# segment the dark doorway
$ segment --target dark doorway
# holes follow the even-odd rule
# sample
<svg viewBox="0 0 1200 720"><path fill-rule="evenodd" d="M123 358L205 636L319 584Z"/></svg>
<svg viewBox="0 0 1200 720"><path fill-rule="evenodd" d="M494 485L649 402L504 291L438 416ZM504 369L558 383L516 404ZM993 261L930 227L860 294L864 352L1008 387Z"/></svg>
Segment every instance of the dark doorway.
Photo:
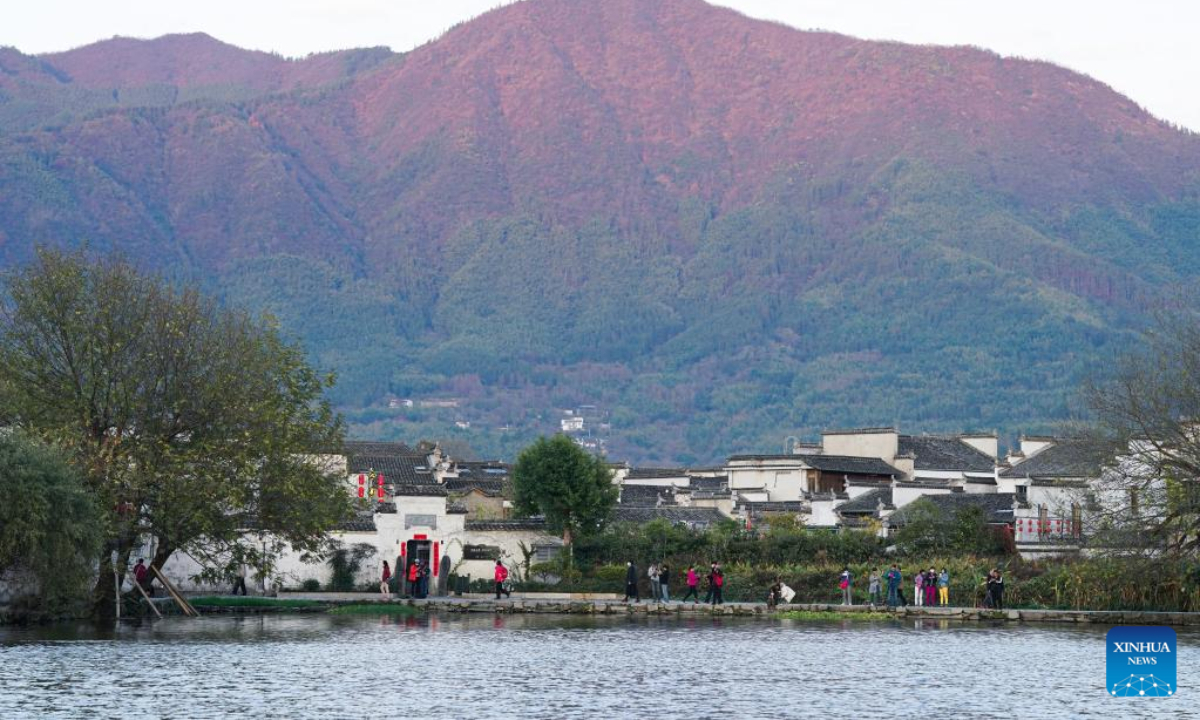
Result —
<svg viewBox="0 0 1200 720"><path fill-rule="evenodd" d="M430 568L430 573L434 572L431 565L432 542L428 540L409 540L406 545L407 563L404 570L405 588L407 595L416 595L415 588L409 581L409 569L413 563L423 561L426 567Z"/></svg>

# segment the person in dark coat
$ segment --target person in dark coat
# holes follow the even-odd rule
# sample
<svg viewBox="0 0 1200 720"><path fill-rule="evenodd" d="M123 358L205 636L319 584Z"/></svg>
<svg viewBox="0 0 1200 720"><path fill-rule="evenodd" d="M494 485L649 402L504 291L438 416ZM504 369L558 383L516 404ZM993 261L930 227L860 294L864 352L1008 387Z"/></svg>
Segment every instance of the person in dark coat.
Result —
<svg viewBox="0 0 1200 720"><path fill-rule="evenodd" d="M638 590L638 579L636 566L631 560L627 565L626 585L624 601L628 602L631 597L634 598L635 602L640 602L640 598Z"/></svg>
<svg viewBox="0 0 1200 720"><path fill-rule="evenodd" d="M1004 581L1001 572L997 569L993 569L990 575L988 582L992 608L998 610L1003 610L1003 601Z"/></svg>
<svg viewBox="0 0 1200 720"><path fill-rule="evenodd" d="M887 605L894 609L900 602L900 589L902 581L902 575L897 564L893 564L885 576L887 587Z"/></svg>
<svg viewBox="0 0 1200 720"><path fill-rule="evenodd" d="M711 580L713 593L712 604L714 607L719 604L723 604L723 591L724 581L723 572L718 564L714 563L711 575Z"/></svg>

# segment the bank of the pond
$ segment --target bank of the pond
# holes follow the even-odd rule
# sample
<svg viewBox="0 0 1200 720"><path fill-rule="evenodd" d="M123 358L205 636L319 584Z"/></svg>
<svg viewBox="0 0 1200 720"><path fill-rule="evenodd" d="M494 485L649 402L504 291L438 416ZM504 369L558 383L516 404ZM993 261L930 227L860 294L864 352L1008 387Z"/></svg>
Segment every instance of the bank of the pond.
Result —
<svg viewBox="0 0 1200 720"><path fill-rule="evenodd" d="M991 610L967 607L903 607L892 609L862 605L847 606L834 604L789 604L770 612L764 603L728 603L717 606L685 603L627 603L620 600L570 597L546 598L529 597L506 599L447 597L443 598L386 600L363 594L355 594L342 598L323 593L321 599L223 598L194 604L202 614L313 613L339 615L369 615L411 616L421 614L502 614L633 616L661 617L674 616L703 616L805 621L846 621L932 620L957 622L1058 623L1111 625L1141 625L1200 626L1200 613L1024 609Z"/></svg>

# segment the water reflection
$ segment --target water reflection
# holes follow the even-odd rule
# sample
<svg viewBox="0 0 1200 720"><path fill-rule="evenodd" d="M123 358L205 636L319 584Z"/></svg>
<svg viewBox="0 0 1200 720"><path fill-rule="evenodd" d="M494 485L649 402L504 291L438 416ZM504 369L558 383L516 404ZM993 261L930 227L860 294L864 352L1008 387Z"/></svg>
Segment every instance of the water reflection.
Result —
<svg viewBox="0 0 1200 720"><path fill-rule="evenodd" d="M896 715L916 706L937 717L1194 717L1200 710L1200 690L1187 687L1200 669L1200 635L1180 630L1179 675L1184 692L1168 701L1112 703L1104 691L1104 628L961 624L946 620L858 622L757 621L723 617L624 617L466 614L436 617L269 616L184 618L107 628L81 624L0 631L0 718L49 717L227 717L304 718L393 716L409 718L510 717L540 718L709 717L781 718L838 713L852 718Z"/></svg>

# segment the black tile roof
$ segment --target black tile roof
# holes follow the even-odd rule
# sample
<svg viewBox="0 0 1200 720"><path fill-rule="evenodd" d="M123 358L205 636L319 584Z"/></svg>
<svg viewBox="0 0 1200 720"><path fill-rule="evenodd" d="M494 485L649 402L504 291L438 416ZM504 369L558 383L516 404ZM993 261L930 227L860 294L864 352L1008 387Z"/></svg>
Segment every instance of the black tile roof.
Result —
<svg viewBox="0 0 1200 720"><path fill-rule="evenodd" d="M730 494L727 476L711 477L696 477L694 476L689 478L689 487L693 494L701 493L716 494Z"/></svg>
<svg viewBox="0 0 1200 720"><path fill-rule="evenodd" d="M1099 477L1103 464L1112 460L1116 454L1114 446L1103 442L1086 439L1065 439L1032 455L1027 459L1002 472L1000 477L1011 478L1054 477L1071 478L1094 478Z"/></svg>
<svg viewBox="0 0 1200 720"><path fill-rule="evenodd" d="M819 454L802 454L794 456L803 461L808 466L821 471L855 475L900 476L904 475L901 471L878 458L843 456Z"/></svg>
<svg viewBox="0 0 1200 720"><path fill-rule="evenodd" d="M449 493L464 494L476 490L490 497L499 497L503 495L505 487L505 481L501 479L481 478L463 478L447 478L443 484Z"/></svg>
<svg viewBox="0 0 1200 720"><path fill-rule="evenodd" d="M674 504L674 494L670 489L654 486L628 485L620 485L619 507L655 507L661 504Z"/></svg>
<svg viewBox="0 0 1200 720"><path fill-rule="evenodd" d="M348 465L348 470L350 474L371 472L384 474L386 483L404 483L411 484L436 482L434 476L427 470L419 470L418 468L424 467L425 459L416 456L378 455L359 454L349 456Z"/></svg>
<svg viewBox="0 0 1200 720"><path fill-rule="evenodd" d="M394 501L387 501L375 504L375 512L383 514L393 514L397 513L397 508Z"/></svg>
<svg viewBox="0 0 1200 720"><path fill-rule="evenodd" d="M335 531L344 532L376 532L376 527L373 515L359 515L352 519L340 523L335 529Z"/></svg>
<svg viewBox="0 0 1200 720"><path fill-rule="evenodd" d="M464 515L469 514L468 508L464 505L459 503L450 503L446 509L447 514L459 514Z"/></svg>
<svg viewBox="0 0 1200 720"><path fill-rule="evenodd" d="M768 501L756 502L744 500L739 500L738 506L752 514L756 513L779 512L805 512L811 509L808 503L800 501Z"/></svg>
<svg viewBox="0 0 1200 720"><path fill-rule="evenodd" d="M455 463L459 476L487 479L503 479L509 476L511 469L510 465L497 461L461 461Z"/></svg>
<svg viewBox="0 0 1200 720"><path fill-rule="evenodd" d="M640 479L665 478L671 478L686 477L688 473L686 469L682 468L640 468L636 467L630 469L625 478Z"/></svg>
<svg viewBox="0 0 1200 720"><path fill-rule="evenodd" d="M728 458L729 462L738 461L761 460L798 460L799 455L788 453L790 454L743 454L733 455Z"/></svg>
<svg viewBox="0 0 1200 720"><path fill-rule="evenodd" d="M982 509L988 522L993 524L1011 523L1013 519L1012 507L1016 496L1012 493L952 493L925 496L914 502L922 500L929 501L949 518L955 515L961 510L970 507L978 507ZM895 527L902 526L907 523L907 515L912 507L911 502L888 517L888 525Z"/></svg>
<svg viewBox="0 0 1200 720"><path fill-rule="evenodd" d="M932 436L917 436L901 435L898 441L898 455L912 454L915 458L914 468L918 470L943 470L969 472L988 472L994 468L995 461L990 456L956 437Z"/></svg>
<svg viewBox="0 0 1200 720"><path fill-rule="evenodd" d="M464 528L469 531L513 531L546 530L546 524L544 518L527 518L500 520L492 520L470 521L465 522Z"/></svg>
<svg viewBox="0 0 1200 720"><path fill-rule="evenodd" d="M886 506L892 505L893 499L892 487L874 489L860 495L838 506L835 511L842 514L872 514L876 512L880 501Z"/></svg>
<svg viewBox="0 0 1200 720"><path fill-rule="evenodd" d="M644 524L657 519L663 519L676 524L684 524L694 527L707 527L728 519L727 517L714 508L678 507L661 507L657 508L631 507L618 506L614 513L613 521L621 523Z"/></svg>
<svg viewBox="0 0 1200 720"><path fill-rule="evenodd" d="M393 495L397 497L408 496L418 496L441 497L447 496L447 489L443 485L424 483L403 483L395 485Z"/></svg>

